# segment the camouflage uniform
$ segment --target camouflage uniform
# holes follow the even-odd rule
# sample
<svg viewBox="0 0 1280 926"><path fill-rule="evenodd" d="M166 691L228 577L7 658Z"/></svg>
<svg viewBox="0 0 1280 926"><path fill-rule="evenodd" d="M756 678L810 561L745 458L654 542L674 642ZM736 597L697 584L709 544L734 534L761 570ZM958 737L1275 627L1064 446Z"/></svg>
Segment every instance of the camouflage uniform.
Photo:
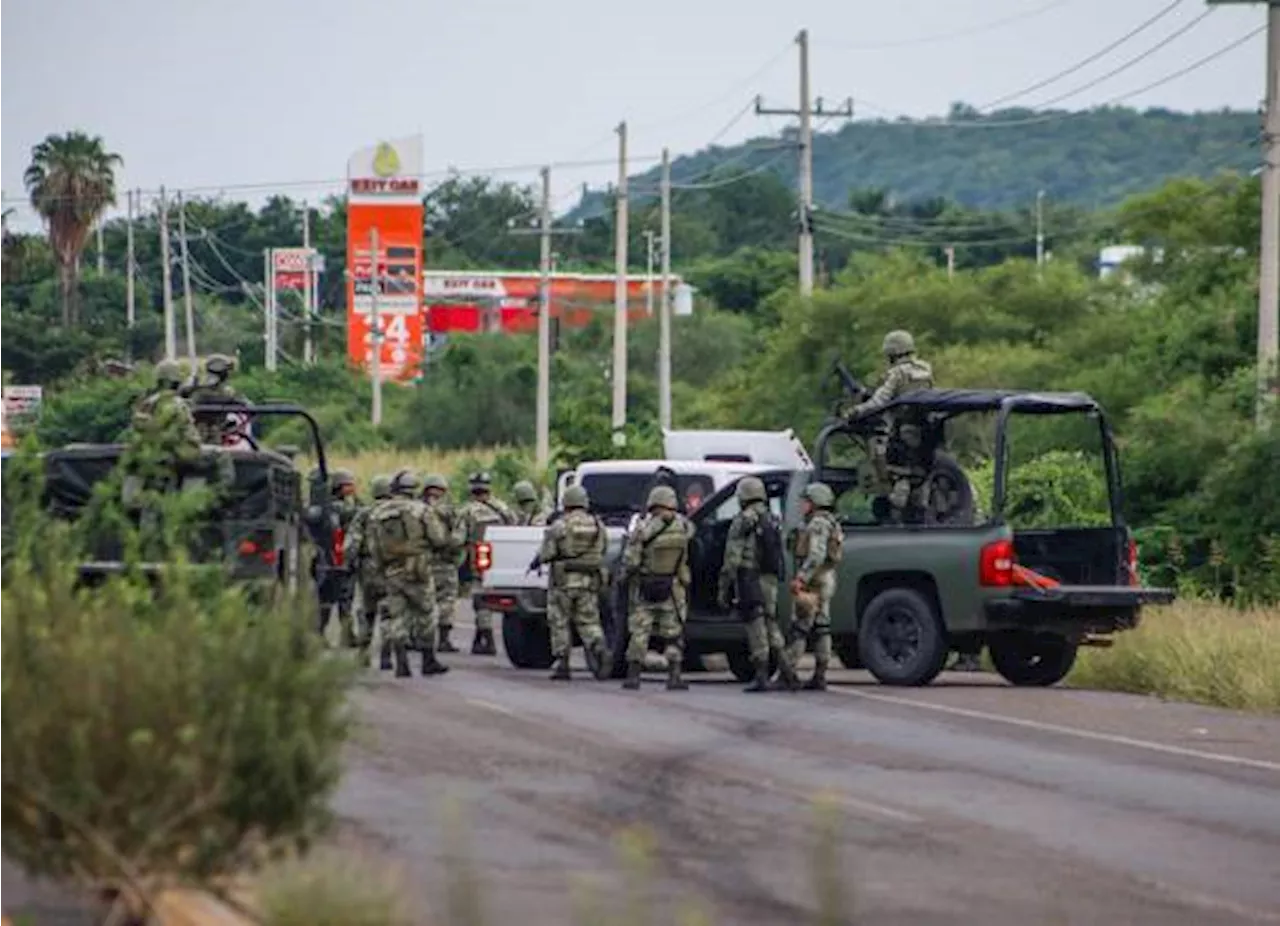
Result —
<svg viewBox="0 0 1280 926"><path fill-rule="evenodd" d="M378 505L370 514L368 527L374 562L380 574L385 594L383 605L384 622L383 633L394 654L396 677L407 677L410 673L407 655L409 640L416 639L422 642L422 675L442 674L448 670L436 660L435 594L429 564L433 550L445 546L449 540L443 522L431 508L415 497L421 488L416 474L401 470L392 480L392 498Z"/></svg>
<svg viewBox="0 0 1280 926"><path fill-rule="evenodd" d="M354 493L356 485L354 476L349 470L339 469L331 474L330 489L333 500L333 511L337 518L337 526L343 533L344 564L352 565L345 557L346 545L346 536L362 508ZM335 578L335 594L332 602L337 605L341 636L341 645L345 647L357 646L352 617L355 590L356 576L354 569L347 574Z"/></svg>
<svg viewBox="0 0 1280 926"><path fill-rule="evenodd" d="M726 610L732 605L746 626L749 650L756 675L747 692L769 691L770 655L776 657L786 687L794 687L794 669L786 654L786 649L778 621L777 608L779 575L769 571L777 566L766 562L762 531L766 521L774 516L769 512L765 485L756 477L749 476L739 480L737 495L741 508L730 524L719 582L719 602Z"/></svg>
<svg viewBox="0 0 1280 926"><path fill-rule="evenodd" d="M677 514L677 502L674 490L666 486L658 486L651 491L647 505L649 514L628 537L623 554L624 575L630 581L628 630L630 639L627 651L628 670L624 688L637 690L650 637L655 630L664 643L668 669L667 689L682 690L688 687L682 679L684 601L676 586L688 582L688 548L692 535L691 524Z"/></svg>
<svg viewBox="0 0 1280 926"><path fill-rule="evenodd" d="M583 644L589 667L597 678L602 678L612 665L612 658L605 646L600 618L599 590L603 579L603 563L607 542L607 534L603 523L589 512L589 498L585 489L572 485L564 493L565 516L544 530L544 538L534 565L550 564L548 616L552 652L556 665L551 678L555 680L570 680L571 626L576 628Z"/></svg>
<svg viewBox="0 0 1280 926"><path fill-rule="evenodd" d="M202 456L200 437L193 421L189 405L178 392L182 371L173 361L163 361L156 366L156 390L138 401L133 408L127 451L125 497L126 504L132 504L135 496L144 488L161 492L178 488L182 476L196 467Z"/></svg>
<svg viewBox="0 0 1280 926"><path fill-rule="evenodd" d="M517 526L546 526L548 519L548 513L539 506L537 493L533 485L527 481L519 481L513 488L513 497L516 503L515 522Z"/></svg>
<svg viewBox="0 0 1280 926"><path fill-rule="evenodd" d="M794 558L796 563L796 574L791 586L793 594L792 619L787 657L792 666L798 665L808 639L814 639L815 675L804 687L811 690L823 690L826 686L826 674L831 655L830 606L836 587L836 567L843 554L843 531L831 510L834 506L834 494L825 483L813 482L804 490L807 507L804 526L795 536ZM814 607L802 606L799 593L815 593L817 601Z"/></svg>
<svg viewBox="0 0 1280 926"><path fill-rule="evenodd" d="M200 414L200 405L206 403L248 403L247 398L231 387L227 381L234 366L232 359L222 354L213 354L204 363L204 372L213 381L197 384L191 392L191 399L196 425L200 432L202 442L206 444L221 444L226 422L226 414Z"/></svg>
<svg viewBox="0 0 1280 926"><path fill-rule="evenodd" d="M914 341L909 332L891 331L884 339L883 352L889 365L884 381L869 398L847 410L848 416L856 418L879 412L900 396L934 387L931 364L916 357ZM912 477L919 481L927 475L927 469L918 461L912 461L904 466L891 468L886 457L890 435L896 431L909 452L918 449L921 441L921 425L909 414L895 413L885 429L869 440L873 466L894 510L900 513L910 500L921 506L925 502L912 488Z"/></svg>
<svg viewBox="0 0 1280 926"><path fill-rule="evenodd" d="M367 648L371 641L380 603L384 594L374 565L368 540L368 526L371 513L379 503L391 497L390 490L391 476L378 474L371 482L372 503L359 508L346 530L343 544L344 562L351 568L359 583L361 604L359 625L358 642L362 648Z"/></svg>
<svg viewBox="0 0 1280 926"><path fill-rule="evenodd" d="M449 536L448 546L435 552L430 566L436 593L437 616L439 632L437 652L458 652L450 637L459 593L458 569L467 543L466 523L448 499L448 481L441 474L430 474L424 480L424 501L431 505L444 522Z"/></svg>
<svg viewBox="0 0 1280 926"><path fill-rule="evenodd" d="M490 524L513 525L516 519L510 508L500 500L492 497L490 492L491 478L487 472L476 472L471 475L469 482L471 497L462 507L461 512L467 544L465 567L466 578L461 582L460 595L469 599L474 585L480 578L476 570L475 559L475 545L482 539L485 526ZM471 649L472 654L491 655L496 653L493 632L493 612L478 608L475 613L476 630Z"/></svg>

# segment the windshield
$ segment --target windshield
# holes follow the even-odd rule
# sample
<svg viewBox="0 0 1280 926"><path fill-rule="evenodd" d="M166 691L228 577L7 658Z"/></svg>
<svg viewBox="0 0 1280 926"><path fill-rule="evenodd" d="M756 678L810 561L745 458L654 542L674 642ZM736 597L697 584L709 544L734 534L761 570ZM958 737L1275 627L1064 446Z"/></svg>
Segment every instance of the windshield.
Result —
<svg viewBox="0 0 1280 926"><path fill-rule="evenodd" d="M644 506L645 501L644 494L654 479L652 473L629 472L625 473L592 473L584 476L581 483L588 493L591 501L592 510L599 514L612 514L629 513ZM677 495L682 508L688 513L695 509L715 491L713 479L704 475L676 475L675 480Z"/></svg>

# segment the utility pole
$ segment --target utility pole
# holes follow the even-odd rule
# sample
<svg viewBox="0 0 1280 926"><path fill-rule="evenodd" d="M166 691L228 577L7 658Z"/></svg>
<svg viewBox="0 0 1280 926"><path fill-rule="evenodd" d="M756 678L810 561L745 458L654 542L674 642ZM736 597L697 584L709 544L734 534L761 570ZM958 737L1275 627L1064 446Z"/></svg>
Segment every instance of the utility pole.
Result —
<svg viewBox="0 0 1280 926"><path fill-rule="evenodd" d="M670 284L671 238L671 184L669 151L664 147L662 154L661 185L661 269L662 278L659 330L658 384L659 388L659 418L660 428L668 430L671 426L671 311Z"/></svg>
<svg viewBox="0 0 1280 926"><path fill-rule="evenodd" d="M177 198L179 213L179 232L180 236L186 334L188 354L194 376L196 370L197 354L195 338L194 311L190 278L189 251L185 219L185 205L182 192L178 191Z"/></svg>
<svg viewBox="0 0 1280 926"><path fill-rule="evenodd" d="M646 240L646 313L649 317L653 317L654 307L654 295L653 291L654 275L654 261L655 253L654 246L655 232L650 229L644 229L643 234Z"/></svg>
<svg viewBox="0 0 1280 926"><path fill-rule="evenodd" d="M947 260L947 269L948 279L951 280L954 278L955 266L955 250L954 246L947 246L944 250Z"/></svg>
<svg viewBox="0 0 1280 926"><path fill-rule="evenodd" d="M105 220L101 219L97 224L96 233L97 271L99 275L103 275L105 271L104 225Z"/></svg>
<svg viewBox="0 0 1280 926"><path fill-rule="evenodd" d="M552 250L552 236L558 234L580 234L581 228L554 228L552 224L550 166L544 166L540 171L542 182L542 199L537 229L520 229L509 223L508 233L515 235L537 234L540 238L540 271L538 321L538 367L535 432L537 467L544 471L550 462L549 437L550 365L552 312L551 307L551 277L554 271L554 256Z"/></svg>
<svg viewBox="0 0 1280 926"><path fill-rule="evenodd" d="M827 117L843 116L851 119L853 115L852 98L847 99L841 108L834 110L825 109L821 98L817 99L816 107L812 105L810 95L808 30L802 28L796 38L799 49L799 109L767 109L763 107L761 98L757 96L755 109L756 115L779 115L798 116L800 121L799 146L798 252L799 262L799 285L801 296L812 296L814 275L814 252L813 245L812 120L814 116Z"/></svg>
<svg viewBox="0 0 1280 926"><path fill-rule="evenodd" d="M126 195L127 203L126 244L126 303L127 323L128 329L133 329L136 321L136 292L134 220L135 212L135 190L128 190Z"/></svg>
<svg viewBox="0 0 1280 926"><path fill-rule="evenodd" d="M379 236L377 227L370 230L371 256L370 284L371 288L370 322L373 345L373 354L371 371L372 379L372 397L371 422L375 428L380 426L382 417L382 374L381 367L382 335L379 312Z"/></svg>
<svg viewBox="0 0 1280 926"><path fill-rule="evenodd" d="M264 300L264 322L265 368L270 372L275 372L277 368L277 328L273 266L273 250L268 248L264 250L264 280L263 284Z"/></svg>
<svg viewBox="0 0 1280 926"><path fill-rule="evenodd" d="M627 392L627 339L628 329L627 302L628 293L627 278L628 219L627 164L627 126L624 120L616 127L619 138L619 170L616 206L615 283L615 320L613 346L613 371L612 420L613 442L616 447L625 447L626 439L625 433Z"/></svg>
<svg viewBox="0 0 1280 926"><path fill-rule="evenodd" d="M315 359L313 339L312 286L311 272L312 266L310 247L310 235L309 206L303 202L302 227L303 246L306 250L305 257L305 269L303 285L304 320L304 346L303 361L305 365L312 365Z"/></svg>
<svg viewBox="0 0 1280 926"><path fill-rule="evenodd" d="M1043 274L1044 256L1043 202L1045 194L1045 190L1038 190L1036 198L1036 262L1038 275Z"/></svg>
<svg viewBox="0 0 1280 926"><path fill-rule="evenodd" d="M165 188L161 185L159 193L160 231L165 341L165 359L172 361L176 359L176 325L172 301L171 260L168 227L168 212Z"/></svg>

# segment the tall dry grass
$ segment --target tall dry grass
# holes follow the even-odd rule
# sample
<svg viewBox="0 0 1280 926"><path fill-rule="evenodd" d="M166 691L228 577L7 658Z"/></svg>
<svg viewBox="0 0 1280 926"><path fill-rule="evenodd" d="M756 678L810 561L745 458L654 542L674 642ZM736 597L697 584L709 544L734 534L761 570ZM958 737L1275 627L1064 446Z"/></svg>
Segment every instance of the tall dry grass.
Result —
<svg viewBox="0 0 1280 926"><path fill-rule="evenodd" d="M1118 635L1112 648L1084 650L1068 681L1075 686L1156 695L1164 698L1253 711L1280 712L1280 605L1237 609L1212 600L1182 599L1167 607L1146 608L1139 630Z"/></svg>

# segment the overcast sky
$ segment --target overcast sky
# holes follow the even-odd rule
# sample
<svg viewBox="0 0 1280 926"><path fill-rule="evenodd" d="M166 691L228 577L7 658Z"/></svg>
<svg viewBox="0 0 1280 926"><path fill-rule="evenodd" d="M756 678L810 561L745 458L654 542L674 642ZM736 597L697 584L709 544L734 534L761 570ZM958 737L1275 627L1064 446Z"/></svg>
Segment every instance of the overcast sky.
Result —
<svg viewBox="0 0 1280 926"><path fill-rule="evenodd" d="M803 26L811 31L813 94L833 101L853 96L863 116L876 115L871 105L916 116L943 113L953 100L980 105L1028 86L1084 59L1169 5L1170 0L698 0L654 0L641 4L586 0L377 0L9 0L3 4L0 103L5 205L24 195L21 180L32 146L51 132L80 129L99 135L124 158L120 187L194 188L248 198L234 187L259 183L312 200L340 190L349 154L380 139L423 132L428 171L614 157L618 120L630 121L632 154L685 153L704 147L760 92L768 105L795 106L797 95L795 33ZM1150 83L1221 47L1265 21L1263 5L1224 7L1137 65L1056 105L1075 109L1098 104ZM1125 102L1182 109L1254 108L1263 94L1264 44L1262 36L1187 76ZM1204 12L1204 0L1183 0L1171 13L1091 66L1013 102L1034 106L1082 85L1145 51ZM563 207L578 184L607 182L615 169L605 166L555 170L555 189ZM777 130L786 120L746 114L720 137L722 144ZM536 169L501 175L533 183Z"/></svg>

